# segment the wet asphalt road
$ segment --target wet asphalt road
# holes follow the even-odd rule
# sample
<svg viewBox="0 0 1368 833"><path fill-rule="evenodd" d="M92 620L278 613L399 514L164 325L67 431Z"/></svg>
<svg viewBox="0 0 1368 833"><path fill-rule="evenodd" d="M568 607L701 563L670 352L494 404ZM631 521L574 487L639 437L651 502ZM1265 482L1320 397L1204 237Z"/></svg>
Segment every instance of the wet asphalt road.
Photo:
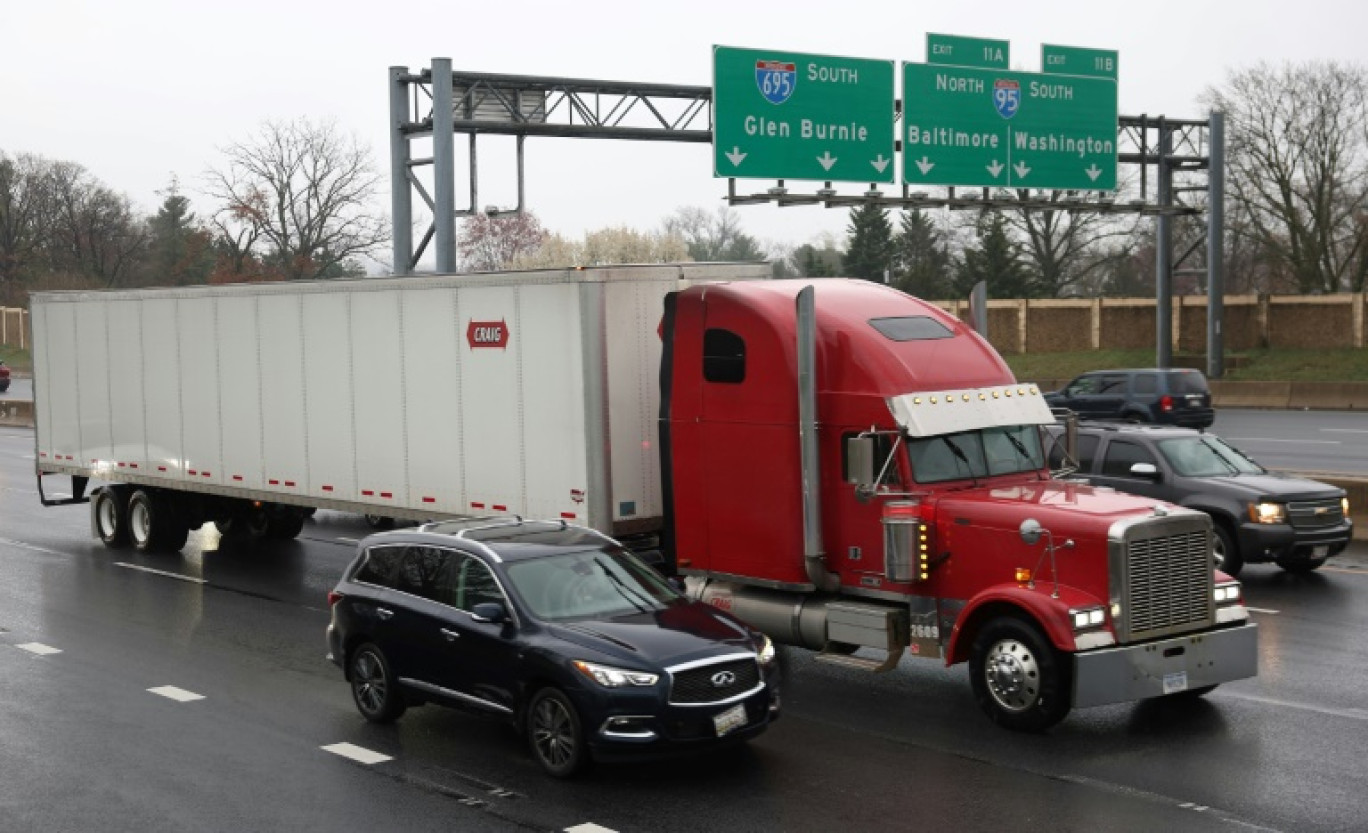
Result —
<svg viewBox="0 0 1368 833"><path fill-rule="evenodd" d="M85 507L41 508L32 479L32 432L0 427L0 829L7 831L310 830L348 829L653 831L944 830L1042 829L1092 831L1214 830L1337 831L1362 829L1363 796L1368 794L1368 710L1361 695L1368 680L1368 546L1305 577L1256 564L1245 571L1246 597L1261 628L1261 673L1186 706L1162 701L1080 710L1046 736L1020 736L991 726L972 702L963 668L907 659L892 673L874 676L816 663L808 651L785 651L785 718L747 748L720 756L629 767L599 767L582 780L563 784L543 777L513 732L496 722L436 708L412 709L395 727L371 727L357 716L339 671L324 660L325 596L367 528L353 516L321 512L298 541L233 552L202 531L181 554L150 556L107 550L90 538ZM365 765L323 749L343 742L390 759Z"/></svg>

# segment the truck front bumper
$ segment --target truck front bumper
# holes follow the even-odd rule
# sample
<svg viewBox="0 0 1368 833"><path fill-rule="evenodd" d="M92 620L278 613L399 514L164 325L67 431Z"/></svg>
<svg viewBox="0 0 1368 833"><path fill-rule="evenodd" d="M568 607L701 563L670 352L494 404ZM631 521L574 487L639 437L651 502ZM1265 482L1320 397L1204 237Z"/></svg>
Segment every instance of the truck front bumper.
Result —
<svg viewBox="0 0 1368 833"><path fill-rule="evenodd" d="M1079 708L1145 699L1252 677L1257 674L1257 625L1249 623L1239 626L1179 636L1142 644L1095 650L1074 655L1074 678L1073 705Z"/></svg>

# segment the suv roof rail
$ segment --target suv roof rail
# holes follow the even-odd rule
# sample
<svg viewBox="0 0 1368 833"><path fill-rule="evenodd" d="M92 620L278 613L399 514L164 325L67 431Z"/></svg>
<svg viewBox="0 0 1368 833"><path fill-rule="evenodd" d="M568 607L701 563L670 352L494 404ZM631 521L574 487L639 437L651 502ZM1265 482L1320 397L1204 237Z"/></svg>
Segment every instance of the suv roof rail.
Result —
<svg viewBox="0 0 1368 833"><path fill-rule="evenodd" d="M419 526L416 531L435 534L444 534L460 538L464 538L468 532L486 529L522 525L526 520L518 514L511 517L499 516L479 516L459 518L428 522Z"/></svg>

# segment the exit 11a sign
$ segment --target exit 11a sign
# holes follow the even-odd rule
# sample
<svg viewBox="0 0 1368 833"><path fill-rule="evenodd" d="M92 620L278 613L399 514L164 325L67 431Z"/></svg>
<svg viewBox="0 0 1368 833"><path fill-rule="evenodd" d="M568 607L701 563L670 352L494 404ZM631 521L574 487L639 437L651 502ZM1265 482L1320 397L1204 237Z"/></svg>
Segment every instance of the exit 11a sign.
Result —
<svg viewBox="0 0 1368 833"><path fill-rule="evenodd" d="M779 50L761 50L714 46L713 122L714 172L720 177L892 183L895 177L894 70L893 61L817 55Z"/></svg>

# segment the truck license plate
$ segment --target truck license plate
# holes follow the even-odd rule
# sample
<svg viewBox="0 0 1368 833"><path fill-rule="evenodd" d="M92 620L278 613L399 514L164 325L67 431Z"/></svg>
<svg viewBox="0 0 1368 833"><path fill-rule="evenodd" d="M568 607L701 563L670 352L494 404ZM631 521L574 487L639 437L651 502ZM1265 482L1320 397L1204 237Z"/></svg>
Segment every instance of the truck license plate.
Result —
<svg viewBox="0 0 1368 833"><path fill-rule="evenodd" d="M1164 675L1163 684L1163 693L1167 695L1187 690L1188 686L1187 675L1185 671L1169 673Z"/></svg>
<svg viewBox="0 0 1368 833"><path fill-rule="evenodd" d="M1328 556L1329 545L1319 545L1312 548L1312 558L1323 558Z"/></svg>
<svg viewBox="0 0 1368 833"><path fill-rule="evenodd" d="M720 737L747 724L747 716L744 704L739 704L714 716L713 720L717 736Z"/></svg>

